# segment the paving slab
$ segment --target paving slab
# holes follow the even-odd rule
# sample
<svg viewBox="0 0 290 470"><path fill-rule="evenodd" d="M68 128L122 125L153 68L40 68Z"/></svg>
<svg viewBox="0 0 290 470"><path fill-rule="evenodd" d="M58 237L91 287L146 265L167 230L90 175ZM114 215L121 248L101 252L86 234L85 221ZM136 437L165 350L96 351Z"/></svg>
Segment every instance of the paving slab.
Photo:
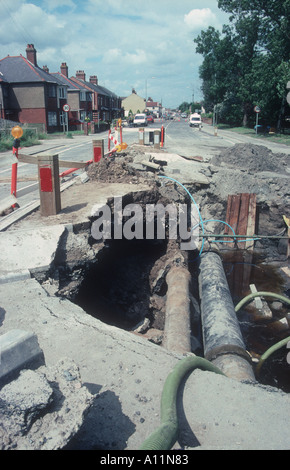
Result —
<svg viewBox="0 0 290 470"><path fill-rule="evenodd" d="M42 268L47 271L54 259L60 238L65 230L65 225L56 225L43 228L33 228L26 230L22 230L7 232L0 232L0 277L3 281L6 276L10 277L13 272L16 275L27 271L32 272L33 270Z"/></svg>

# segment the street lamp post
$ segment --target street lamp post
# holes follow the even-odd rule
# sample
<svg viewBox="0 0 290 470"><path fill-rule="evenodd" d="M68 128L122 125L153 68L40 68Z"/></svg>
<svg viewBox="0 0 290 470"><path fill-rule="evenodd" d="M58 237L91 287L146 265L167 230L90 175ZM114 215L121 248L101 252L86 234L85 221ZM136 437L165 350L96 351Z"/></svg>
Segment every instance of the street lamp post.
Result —
<svg viewBox="0 0 290 470"><path fill-rule="evenodd" d="M148 78L146 78L145 81L145 102L147 106L147 82ZM156 77L151 77L148 79L156 79Z"/></svg>

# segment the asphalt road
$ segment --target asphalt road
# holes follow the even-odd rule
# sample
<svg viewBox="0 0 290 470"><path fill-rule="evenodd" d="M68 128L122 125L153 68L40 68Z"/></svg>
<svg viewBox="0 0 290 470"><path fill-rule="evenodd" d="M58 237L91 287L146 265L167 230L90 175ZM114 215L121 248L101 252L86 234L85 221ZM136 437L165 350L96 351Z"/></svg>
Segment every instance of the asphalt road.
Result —
<svg viewBox="0 0 290 470"><path fill-rule="evenodd" d="M290 153L290 147L269 142L262 138L252 138L229 131L215 131L214 127L204 124L201 129L190 127L186 120L172 121L156 122L145 128L145 144L149 144L149 131L165 126L165 141L164 150L184 156L202 156L205 161L210 160L212 156L238 143L251 143L265 145L275 152ZM76 136L72 139L64 138L58 138L41 141L41 145L20 149L20 153L28 155L35 155L46 152L58 154L61 160L78 161L88 161L93 157L92 140L97 139L103 139L105 152L108 152L108 131L103 133L89 136ZM17 197L20 207L39 198L37 171L37 165L19 162L18 166L17 179ZM15 159L10 151L0 153L0 200L9 196L11 191L11 166ZM126 127L122 129L123 141L130 145L139 141L139 129ZM73 176L69 175L66 180ZM114 144L111 143L111 150ZM77 174L83 170L78 170Z"/></svg>

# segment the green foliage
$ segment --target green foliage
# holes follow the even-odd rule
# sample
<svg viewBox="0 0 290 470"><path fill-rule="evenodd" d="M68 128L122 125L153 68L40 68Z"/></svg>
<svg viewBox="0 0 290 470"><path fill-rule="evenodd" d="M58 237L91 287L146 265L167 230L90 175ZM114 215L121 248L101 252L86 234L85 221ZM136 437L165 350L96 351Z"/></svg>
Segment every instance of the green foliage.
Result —
<svg viewBox="0 0 290 470"><path fill-rule="evenodd" d="M190 108L192 113L196 111L194 110L200 110L201 108L201 103L199 102L193 102L189 103L187 102L183 102L178 108L181 112L182 113L187 112L185 113L190 113Z"/></svg>
<svg viewBox="0 0 290 470"><path fill-rule="evenodd" d="M254 106L258 104L261 108L260 118L270 125L276 125L281 119L281 113L285 107L286 85L290 78L290 0L218 0L218 7L230 14L230 25L224 26L221 34L212 27L202 32L194 41L196 45L196 51L203 56L203 62L200 68L200 75L203 84L204 104L206 111L211 111L215 107L219 115L219 119L226 123L253 125L255 119Z"/></svg>
<svg viewBox="0 0 290 470"><path fill-rule="evenodd" d="M34 130L30 129L24 129L23 135L20 140L20 147L28 147L33 145L37 145L41 142L37 139L42 138L36 134ZM0 150L1 152L5 151L12 150L14 138L10 135L1 135L0 140Z"/></svg>

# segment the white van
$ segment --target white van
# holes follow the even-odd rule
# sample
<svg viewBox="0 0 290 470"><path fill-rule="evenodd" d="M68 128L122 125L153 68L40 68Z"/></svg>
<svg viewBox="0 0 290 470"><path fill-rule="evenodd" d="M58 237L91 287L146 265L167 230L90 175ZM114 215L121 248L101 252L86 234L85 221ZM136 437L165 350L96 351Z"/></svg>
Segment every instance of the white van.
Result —
<svg viewBox="0 0 290 470"><path fill-rule="evenodd" d="M147 126L148 124L147 118L146 114L136 114L133 121L133 125L134 127L139 126Z"/></svg>
<svg viewBox="0 0 290 470"><path fill-rule="evenodd" d="M195 113L190 115L189 123L190 127L198 127L202 125L201 116L197 113Z"/></svg>

